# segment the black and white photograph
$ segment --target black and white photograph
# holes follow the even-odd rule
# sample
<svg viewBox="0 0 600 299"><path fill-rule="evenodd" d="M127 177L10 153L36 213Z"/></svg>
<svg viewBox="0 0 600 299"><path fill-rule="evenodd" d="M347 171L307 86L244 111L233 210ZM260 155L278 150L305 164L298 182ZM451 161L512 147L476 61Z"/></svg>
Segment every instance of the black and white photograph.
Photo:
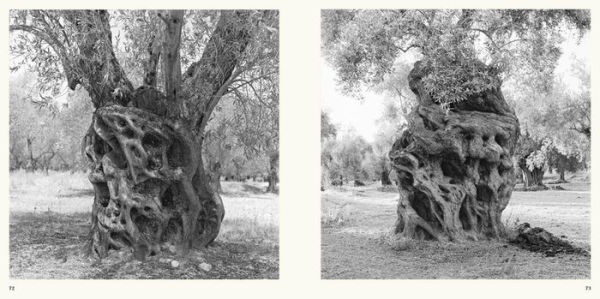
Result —
<svg viewBox="0 0 600 299"><path fill-rule="evenodd" d="M279 222L278 215L279 163L279 10L12 10L8 12L9 80L9 207L9 278L17 279L279 279Z"/></svg>
<svg viewBox="0 0 600 299"><path fill-rule="evenodd" d="M591 62L591 10L512 9L478 10L474 9L428 10L322 10L321 15L321 230L321 279L590 279L591 238L590 232L591 117L590 82Z"/></svg>

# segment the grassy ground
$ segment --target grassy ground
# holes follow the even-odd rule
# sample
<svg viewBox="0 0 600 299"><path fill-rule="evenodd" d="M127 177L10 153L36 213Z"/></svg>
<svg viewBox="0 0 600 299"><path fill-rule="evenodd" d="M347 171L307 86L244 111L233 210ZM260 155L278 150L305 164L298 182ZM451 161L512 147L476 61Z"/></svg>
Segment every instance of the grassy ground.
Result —
<svg viewBox="0 0 600 299"><path fill-rule="evenodd" d="M142 263L133 259L130 252L112 252L110 256L100 261L84 256L83 252L87 241L93 192L85 174L53 173L48 174L19 172L10 173L10 278L27 279L194 279L276 279L278 275L278 212L276 195L264 193L266 183L223 182L226 215L221 232L214 245L204 250L196 251L185 257L163 254L153 257Z"/></svg>
<svg viewBox="0 0 600 299"><path fill-rule="evenodd" d="M385 239L396 218L397 193L377 191L377 184L365 187L344 187L322 192L322 278L327 279L448 279L582 279L590 277L590 257L578 255L558 255L554 257L546 257L541 253L533 253L499 241L448 243L417 241L408 244L408 250L394 251ZM574 177L572 183L562 184L564 191L514 192L510 203L503 214L505 225L510 226L528 221L532 226L541 226L557 236L562 236L577 245L590 250L590 204L589 181L581 177Z"/></svg>

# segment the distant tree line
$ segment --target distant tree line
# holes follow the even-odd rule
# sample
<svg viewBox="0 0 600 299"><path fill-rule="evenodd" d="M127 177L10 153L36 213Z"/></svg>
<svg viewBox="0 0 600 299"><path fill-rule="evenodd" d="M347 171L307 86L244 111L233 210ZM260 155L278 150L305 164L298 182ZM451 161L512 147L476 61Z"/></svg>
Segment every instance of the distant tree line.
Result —
<svg viewBox="0 0 600 299"><path fill-rule="evenodd" d="M44 96L39 94L35 82L35 76L27 72L20 72L10 77L10 139L9 148L10 158L9 162L10 170L23 169L30 171L69 170L73 171L85 169L87 164L81 154L81 136L87 131L92 109L88 96L83 92L78 91L66 94L65 93L60 101L49 101L41 100Z"/></svg>

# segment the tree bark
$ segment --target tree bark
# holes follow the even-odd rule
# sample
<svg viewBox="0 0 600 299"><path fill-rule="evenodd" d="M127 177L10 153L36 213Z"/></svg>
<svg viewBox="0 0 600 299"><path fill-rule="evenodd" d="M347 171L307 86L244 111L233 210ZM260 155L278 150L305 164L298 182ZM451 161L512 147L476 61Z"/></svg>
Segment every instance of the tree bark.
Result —
<svg viewBox="0 0 600 299"><path fill-rule="evenodd" d="M557 167L556 169L559 175L559 178L558 182L562 182L562 183L566 182L565 175L566 168L568 167L569 161L569 157L566 156L559 153L558 162L556 166Z"/></svg>
<svg viewBox="0 0 600 299"><path fill-rule="evenodd" d="M159 34L155 33L152 37L147 49L149 57L144 66L144 71L145 73L143 82L144 86L156 88L157 82L158 70L158 66L161 54L161 50L160 41L161 39Z"/></svg>
<svg viewBox="0 0 600 299"><path fill-rule="evenodd" d="M216 162L211 166L210 170L211 169L209 176L211 177L211 181L213 186L213 189L220 194L223 192L223 191L220 178L221 178L221 173L222 171L220 162Z"/></svg>
<svg viewBox="0 0 600 299"><path fill-rule="evenodd" d="M180 10L159 13L159 17L165 22L164 40L162 49L163 57L163 71L165 86L165 94L168 102L175 103L178 112L181 104L180 101L179 90L181 86L182 75L181 73L180 52L181 36L183 25L183 21L184 11Z"/></svg>
<svg viewBox="0 0 600 299"><path fill-rule="evenodd" d="M26 139L27 143L27 147L29 159L29 163L27 165L27 171L31 172L36 170L37 166L36 160L33 155L33 151L32 146L33 138L31 137L29 137Z"/></svg>
<svg viewBox="0 0 600 299"><path fill-rule="evenodd" d="M269 192L273 192L273 193L277 192L278 175L279 165L279 152L275 152L270 155L270 168L268 178L268 186L266 191Z"/></svg>
<svg viewBox="0 0 600 299"><path fill-rule="evenodd" d="M381 172L381 182L383 186L393 185L389 177L389 170L385 169Z"/></svg>
<svg viewBox="0 0 600 299"><path fill-rule="evenodd" d="M497 238L504 235L501 213L507 205L515 184L514 167L511 159L519 134L519 123L513 109L506 103L498 86L453 105L446 111L433 101L421 80L428 72L418 61L409 75L409 86L420 102L409 116L409 127L392 147L389 156L399 181L399 198L395 231L398 236L407 238L449 241L468 239Z"/></svg>

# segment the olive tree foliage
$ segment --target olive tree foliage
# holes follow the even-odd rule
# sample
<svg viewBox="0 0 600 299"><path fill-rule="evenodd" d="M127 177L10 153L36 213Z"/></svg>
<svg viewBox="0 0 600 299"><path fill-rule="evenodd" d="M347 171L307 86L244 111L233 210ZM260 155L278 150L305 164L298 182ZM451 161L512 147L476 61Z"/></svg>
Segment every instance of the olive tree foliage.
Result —
<svg viewBox="0 0 600 299"><path fill-rule="evenodd" d="M252 148L242 150L246 154L253 154L277 151L278 119L278 32L275 13L260 20L263 29L254 44L254 48L245 52L245 70L236 72L236 78L229 83L228 88L224 93L230 99L236 99L235 104L228 106L230 116L226 118L224 125L236 125L215 135L213 128L206 133L208 141L223 132L228 135L220 135L220 139L233 138L228 134L237 134L244 142L238 141ZM16 32L11 37L11 70L16 71L23 68L36 74L37 88L44 97L35 99L39 102L46 100L46 107L54 107L53 98L65 92L63 83L66 77L72 79L69 84L74 84L77 74L86 71L77 67L77 60L69 61L69 57L75 57L79 51L70 40L73 29L68 26L69 18L74 18L75 12L63 11L20 11L12 10L11 15L11 31ZM109 22L110 29L115 32L112 37L112 48L115 58L119 61L126 76L133 86L145 85L165 88L164 81L157 79L164 76L160 62L162 48L165 42L164 24L159 11L136 10L111 11ZM186 11L184 16L185 22L181 34L181 68L190 70L193 63L199 60L219 19L220 11ZM102 46L108 49L108 45L98 43L97 47ZM266 134L256 134L261 131L269 132ZM262 125L254 127L251 123ZM112 71L107 67L106 72ZM94 26L100 24L88 24Z"/></svg>
<svg viewBox="0 0 600 299"><path fill-rule="evenodd" d="M374 158L372 146L363 138L352 131L343 134L326 144L329 148L331 157L329 173L332 184L335 179L337 184L346 184L358 180L362 181L374 179L374 175L372 167Z"/></svg>
<svg viewBox="0 0 600 299"><path fill-rule="evenodd" d="M278 61L274 59L262 67L256 69L255 73L239 80L232 90L234 105L238 108L234 110L234 120L233 127L235 135L246 159L252 162L248 165L255 171L249 175L255 177L259 175L268 181L267 191L276 193L279 179L279 100ZM276 51L279 42L275 42L273 51Z"/></svg>
<svg viewBox="0 0 600 299"><path fill-rule="evenodd" d="M87 131L92 111L91 104L86 94L80 91L63 95L68 99L64 102L48 101L40 96L35 75L25 71L18 71L10 75L10 91L9 95L10 105L10 141L9 146L11 170L24 169L29 171L42 170L84 170L88 164L81 155L81 137Z"/></svg>
<svg viewBox="0 0 600 299"><path fill-rule="evenodd" d="M388 154L394 141L400 137L407 124L407 118L410 112L415 108L417 101L414 94L410 89L408 81L408 75L412 67L409 62L415 58L411 56L405 59L401 57L394 62L393 72L386 74L381 82L372 88L373 91L380 93L384 96L383 111L377 122L379 130L372 143L374 159L373 168L378 175L382 185L391 185L396 178L389 161Z"/></svg>
<svg viewBox="0 0 600 299"><path fill-rule="evenodd" d="M323 191L331 185L330 170L333 165L332 149L335 143L335 139L337 135L338 130L335 124L332 123L328 113L324 111L321 111L321 138L320 136L321 144L321 190Z"/></svg>
<svg viewBox="0 0 600 299"><path fill-rule="evenodd" d="M385 95L384 111L379 121L379 126L387 126L398 127L405 123L405 118L416 105L417 102L414 93L411 91L408 80L408 76L413 66L411 62L414 62L414 54L407 58L399 57L394 64L393 71L385 75L380 83L374 86L372 90ZM388 124L385 122L392 122L392 124Z"/></svg>
<svg viewBox="0 0 600 299"><path fill-rule="evenodd" d="M425 86L436 102L447 106L495 86L497 79L504 80L511 76L518 76L523 81L544 86L550 86L553 70L560 53L561 34L558 29L565 27L586 30L590 27L590 11L572 10L329 10L322 13L323 28L322 32L323 50L326 58L337 71L340 86L345 93L353 95L360 92L363 86L375 86L381 84L389 74L397 72L396 62L399 57L407 53L419 57L430 70L423 80ZM474 59L480 60L485 64L473 63Z"/></svg>
<svg viewBox="0 0 600 299"><path fill-rule="evenodd" d="M538 168L544 170L556 170L560 176L558 181L565 181L565 171L573 172L586 167L590 159L590 149L591 127L590 75L589 62L583 61L577 57L572 57L571 62L566 72L555 76L552 89L547 91L539 90L532 86L513 87L513 82L508 82L507 94L511 97L519 118L523 122L528 138L536 140L537 146L532 146L531 142L524 141L519 144L520 148L517 159L527 162L520 164L531 170Z"/></svg>
<svg viewBox="0 0 600 299"><path fill-rule="evenodd" d="M395 179L388 155L395 140L400 138L407 124L406 117L415 102L405 101L411 97L407 95L404 100L397 96L390 95L384 99L383 113L377 121L377 124L379 129L372 143L374 161L372 165L373 172L377 175L377 179L381 181L382 185L391 185Z"/></svg>
<svg viewBox="0 0 600 299"><path fill-rule="evenodd" d="M329 138L336 137L338 131L336 125L332 123L328 113L322 110L321 115L321 140L323 140Z"/></svg>
<svg viewBox="0 0 600 299"><path fill-rule="evenodd" d="M85 152L92 166L89 178L95 190L92 220L90 250L103 258L109 250L132 246L136 257L141 258L158 253L170 242L183 254L191 248L206 246L217 237L224 214L222 200L211 184L204 166L202 151L207 126L222 97L243 95L240 101L250 102L253 96L243 86L260 90L261 97L270 92L269 101L276 101L276 81L266 78L265 66L278 61L278 13L274 11L126 11L84 10L11 10L10 15L10 32L11 69L24 68L36 74L41 92L47 98L58 95L62 81L73 91L79 87L86 91L94 109L93 122L84 138ZM269 141L269 147L277 142Z"/></svg>
<svg viewBox="0 0 600 299"><path fill-rule="evenodd" d="M213 171L218 188L221 189L218 178L241 180L250 177L256 179L267 180L271 171L270 157L277 154L279 129L278 120L278 101L276 88L271 95L267 95L265 90L258 94L249 97L238 91L236 96L232 95L225 97L217 107L205 134L205 153L206 163ZM269 78L275 82L277 78ZM255 92L259 92L259 88L255 88ZM250 89L252 83L248 83Z"/></svg>
<svg viewBox="0 0 600 299"><path fill-rule="evenodd" d="M133 86L143 85L164 87L166 77L167 59L168 31L163 28L168 12L162 11L131 10L117 11L95 11L11 10L11 39L10 46L12 71L23 67L37 74L41 91L55 95L59 93L61 84L66 80L71 89L81 86L106 97L102 99L91 97L95 106L102 105L104 101L125 102L130 99ZM273 69L270 64L278 60L278 14L274 11L262 12L245 12L246 23L240 24L253 37L237 57L227 57L239 62L231 76L224 82L226 86L220 92L220 96L234 91L241 86L272 74ZM177 55L183 85L189 84L198 69L200 61L221 17L222 11L180 11L183 13L180 40L174 43L182 50ZM187 100L180 108L182 114L198 117L192 110L195 106ZM108 79L115 81L106 85L117 86L112 91L105 86L90 86L97 80L101 82ZM95 67L100 67L97 77L88 76ZM207 107L212 111L217 103L213 103ZM265 65L269 65L268 70L261 70Z"/></svg>
<svg viewBox="0 0 600 299"><path fill-rule="evenodd" d="M350 183L356 180L361 181L371 180L375 178L375 170L376 158L373 152L373 146L362 137L356 134L354 130L339 132L338 126L332 122L327 112L321 111L321 189L323 190L332 185L342 185Z"/></svg>
<svg viewBox="0 0 600 299"><path fill-rule="evenodd" d="M525 134L520 136L517 145L514 155L513 160L515 164L519 169L522 176L522 179L525 189L530 190L544 190L548 188L543 184L542 180L547 167L547 155L548 151L551 147L549 140L541 139L534 137L526 130Z"/></svg>

